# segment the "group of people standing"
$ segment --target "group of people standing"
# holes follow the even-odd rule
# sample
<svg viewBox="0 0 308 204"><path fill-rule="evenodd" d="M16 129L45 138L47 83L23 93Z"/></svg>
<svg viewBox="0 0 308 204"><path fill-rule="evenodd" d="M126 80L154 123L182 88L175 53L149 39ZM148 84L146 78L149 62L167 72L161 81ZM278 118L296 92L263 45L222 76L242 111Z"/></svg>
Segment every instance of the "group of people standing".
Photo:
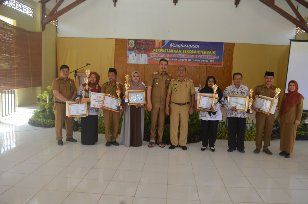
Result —
<svg viewBox="0 0 308 204"><path fill-rule="evenodd" d="M195 88L192 80L186 77L186 66L178 66L176 78L172 78L168 73L168 63L167 59L160 59L159 64L159 70L153 73L152 77L146 85L142 82L138 71L132 72L128 87L132 90L146 90L146 105L128 105L124 100L125 86L117 81L117 70L109 67L108 74L108 81L101 86L99 85L100 77L96 72L91 72L87 84L80 85L78 92L73 80L69 79L69 67L65 65L60 66L60 77L54 80L52 87L55 100L55 126L58 144L63 146L62 135L62 126L65 121L67 131L66 140L70 142L77 142L73 137L73 119L65 116L65 102L70 101L81 101L88 97L90 92L104 93L122 99L121 111L114 111L100 107L103 111L106 146L122 144L126 146L141 146L144 136L144 108L151 112L151 119L149 148L153 148L156 144L164 149L163 135L166 115L170 115L170 149L181 148L187 151L187 140L189 115L193 113L196 108L195 93ZM214 153L218 126L222 118L222 107L226 108L228 131L228 152L238 151L244 154L245 150L244 145L247 113L230 106L227 100L228 96L233 95L249 97L249 88L242 84L243 75L239 73L233 73L233 84L228 86L223 92L219 87L216 91L218 98L214 110L198 110L201 124L202 152L208 148ZM288 93L284 94L279 113L279 118L281 126L281 138L280 155L288 158L292 152L296 135L296 129L300 122L303 109L303 97L298 91L298 84L293 80L288 83ZM256 109L256 146L254 153L260 153L262 147L264 153L271 155L272 153L269 149L273 125L275 119L274 114L266 114ZM92 145L98 141L98 119L99 109L90 107L88 116L81 119L81 144ZM254 88L254 96L261 95L274 98L276 88L273 84L274 72L265 72L265 83ZM214 93L213 87L216 83L215 76L208 76L204 87L198 91L202 93ZM122 112L123 117L119 142L117 142Z"/></svg>

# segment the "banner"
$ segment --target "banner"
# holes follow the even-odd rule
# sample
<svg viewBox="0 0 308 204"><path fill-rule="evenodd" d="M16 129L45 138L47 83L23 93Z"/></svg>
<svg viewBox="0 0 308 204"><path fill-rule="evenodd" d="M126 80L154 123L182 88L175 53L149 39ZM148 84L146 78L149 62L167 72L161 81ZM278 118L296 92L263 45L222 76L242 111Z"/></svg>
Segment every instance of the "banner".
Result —
<svg viewBox="0 0 308 204"><path fill-rule="evenodd" d="M132 40L128 40L127 51L127 63L132 64L157 64L161 58L166 58L169 62L170 65L176 65L199 66L212 66L223 67L224 43L220 42L206 42L184 41L162 40L134 40L130 39Z"/></svg>

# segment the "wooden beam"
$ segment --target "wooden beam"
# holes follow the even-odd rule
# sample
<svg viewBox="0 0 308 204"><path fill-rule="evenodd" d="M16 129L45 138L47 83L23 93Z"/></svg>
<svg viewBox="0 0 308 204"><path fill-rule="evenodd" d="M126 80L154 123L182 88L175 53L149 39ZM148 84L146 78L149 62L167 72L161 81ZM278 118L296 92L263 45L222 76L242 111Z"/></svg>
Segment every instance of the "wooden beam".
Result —
<svg viewBox="0 0 308 204"><path fill-rule="evenodd" d="M59 17L66 13L77 6L87 0L76 0L70 4L62 9L58 11L54 14L50 16L46 16L48 17L44 19L43 22L45 25L52 21L57 19Z"/></svg>
<svg viewBox="0 0 308 204"><path fill-rule="evenodd" d="M305 20L299 12L295 6L292 2L291 0L286 0L286 1L290 7L297 17L301 22L306 23Z"/></svg>
<svg viewBox="0 0 308 204"><path fill-rule="evenodd" d="M46 14L46 3L45 2L41 2L41 21L42 31L46 30L45 29L46 24L44 24L44 20L46 17L45 18Z"/></svg>
<svg viewBox="0 0 308 204"><path fill-rule="evenodd" d="M275 4L273 0L258 0L260 1L275 11L288 20L294 24L298 27L299 27L306 32L308 32L308 28L307 24L302 22L295 18L287 12L276 5Z"/></svg>
<svg viewBox="0 0 308 204"><path fill-rule="evenodd" d="M61 6L64 1L65 0L59 0L54 7L50 12L48 15L51 16L56 12L57 12L58 8Z"/></svg>
<svg viewBox="0 0 308 204"><path fill-rule="evenodd" d="M305 0L296 0L296 1L305 7L308 8L308 2Z"/></svg>
<svg viewBox="0 0 308 204"><path fill-rule="evenodd" d="M173 0L174 5L177 5L178 1L179 0Z"/></svg>
<svg viewBox="0 0 308 204"><path fill-rule="evenodd" d="M114 6L114 8L115 6L116 8L117 0L113 0Z"/></svg>

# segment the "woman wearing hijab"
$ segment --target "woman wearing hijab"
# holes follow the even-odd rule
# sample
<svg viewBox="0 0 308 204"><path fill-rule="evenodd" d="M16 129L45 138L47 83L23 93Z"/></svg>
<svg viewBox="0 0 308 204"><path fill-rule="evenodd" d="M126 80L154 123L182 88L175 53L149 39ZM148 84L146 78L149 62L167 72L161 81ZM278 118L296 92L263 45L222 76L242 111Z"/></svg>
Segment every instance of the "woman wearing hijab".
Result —
<svg viewBox="0 0 308 204"><path fill-rule="evenodd" d="M81 143L85 145L94 145L98 140L98 119L99 109L90 107L89 109L89 113L87 117L82 117L81 120ZM101 87L99 84L100 77L98 73L94 72L91 72L89 76L88 89L87 88L87 84L85 83L81 85L78 92L77 98L78 102L83 97L87 99L87 101L90 101L86 98L89 98L89 93L91 92L95 92L100 93L101 91Z"/></svg>
<svg viewBox="0 0 308 204"><path fill-rule="evenodd" d="M131 146L135 147L142 146L142 144L144 133L144 109L143 105L130 105L130 106L126 103L124 116L122 124L120 144L124 144L126 146ZM141 90L145 91L147 89L142 81L141 83L140 74L138 71L134 71L131 76L131 80L129 82L129 90Z"/></svg>
<svg viewBox="0 0 308 204"><path fill-rule="evenodd" d="M303 109L303 96L299 93L298 92L298 84L296 81L292 80L288 83L288 93L285 94L283 98L281 106L279 115L280 117L280 148L281 152L279 154L280 156L284 156L285 158L289 158L291 153L293 152L294 143L296 138L296 134L297 128L300 123L302 115Z"/></svg>
<svg viewBox="0 0 308 204"><path fill-rule="evenodd" d="M215 150L215 141L216 143L218 124L221 119L222 121L221 103L221 99L222 101L223 94L220 88L218 88L217 91L218 97L218 101L215 107L215 110L211 111L200 110L199 117L201 121L201 130L202 144L201 151L202 151L206 150L209 145L211 151L214 152ZM208 76L206 80L206 82L205 87L200 90L200 93L214 93L212 86L216 84L216 80L214 76Z"/></svg>

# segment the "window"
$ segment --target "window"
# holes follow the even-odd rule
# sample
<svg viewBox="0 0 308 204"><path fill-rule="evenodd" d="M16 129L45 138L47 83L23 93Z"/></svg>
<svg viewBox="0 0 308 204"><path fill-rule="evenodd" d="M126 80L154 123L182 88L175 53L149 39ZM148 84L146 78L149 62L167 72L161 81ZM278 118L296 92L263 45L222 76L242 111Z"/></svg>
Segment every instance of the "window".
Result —
<svg viewBox="0 0 308 204"><path fill-rule="evenodd" d="M0 15L0 20L1 20L11 25L16 26L16 20L10 18Z"/></svg>
<svg viewBox="0 0 308 204"><path fill-rule="evenodd" d="M3 3L3 5L5 5L14 9L29 16L33 17L33 13L34 13L32 8L16 0L5 0Z"/></svg>

